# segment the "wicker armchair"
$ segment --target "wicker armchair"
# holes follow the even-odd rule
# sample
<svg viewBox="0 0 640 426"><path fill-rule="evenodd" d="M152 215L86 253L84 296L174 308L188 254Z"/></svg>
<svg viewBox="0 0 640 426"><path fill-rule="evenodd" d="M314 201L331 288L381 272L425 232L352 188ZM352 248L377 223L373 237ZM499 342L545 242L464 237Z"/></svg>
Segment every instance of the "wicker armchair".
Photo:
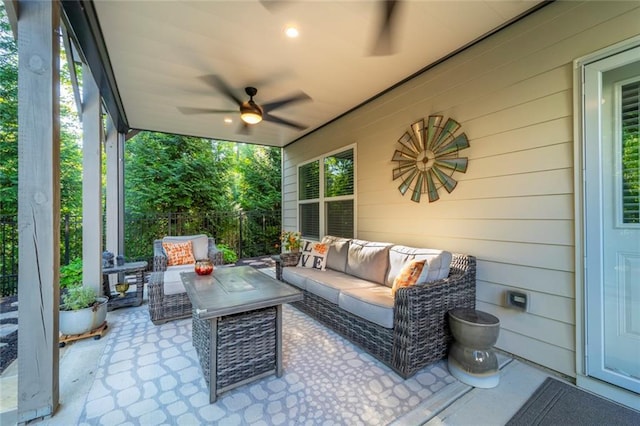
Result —
<svg viewBox="0 0 640 426"><path fill-rule="evenodd" d="M153 271L150 276L148 287L148 299L149 311L152 322L157 325L161 324L168 321L191 316L192 306L186 292L175 294L165 294L164 289L164 272L167 268L167 258L162 247L162 240L154 240L154 247ZM208 256L214 265L220 265L224 264L222 252L216 247L214 238L208 238Z"/></svg>

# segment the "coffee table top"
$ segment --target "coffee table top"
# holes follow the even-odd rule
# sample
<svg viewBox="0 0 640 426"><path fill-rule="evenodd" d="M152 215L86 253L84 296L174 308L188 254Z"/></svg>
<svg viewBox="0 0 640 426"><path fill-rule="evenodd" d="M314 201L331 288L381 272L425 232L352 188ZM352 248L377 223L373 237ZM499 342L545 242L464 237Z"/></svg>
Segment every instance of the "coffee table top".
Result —
<svg viewBox="0 0 640 426"><path fill-rule="evenodd" d="M226 267L216 268L211 275L200 276L192 272L182 272L181 277L188 296L193 306L193 315L201 319L205 319L274 306L286 303L302 300L303 296L298 289L268 276L248 266L240 267Z"/></svg>

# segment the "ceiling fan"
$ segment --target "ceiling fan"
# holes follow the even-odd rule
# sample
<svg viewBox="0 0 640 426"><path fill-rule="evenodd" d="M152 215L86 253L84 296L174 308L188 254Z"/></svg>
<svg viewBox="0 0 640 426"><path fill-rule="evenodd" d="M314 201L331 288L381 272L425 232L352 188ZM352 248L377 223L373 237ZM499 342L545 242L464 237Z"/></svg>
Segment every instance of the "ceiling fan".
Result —
<svg viewBox="0 0 640 426"><path fill-rule="evenodd" d="M235 113L240 112L240 117L242 121L242 125L238 132L245 134L250 133L250 126L265 121L287 126L300 130L305 130L307 126L272 115L271 112L279 108L298 102L312 100L306 93L302 92L274 101L259 105L253 99L256 95L258 91L255 87L249 86L244 89L245 93L249 96L248 100L244 101L239 98L225 81L216 75L206 75L199 78L216 89L232 101L237 104L238 109L217 109L211 108L177 107L184 114Z"/></svg>
<svg viewBox="0 0 640 426"><path fill-rule="evenodd" d="M395 32L396 26L394 22L400 8L401 0L379 0L376 4L378 5L379 13L381 18L375 41L369 53L370 56L387 56L395 53L395 48L393 40L393 33ZM263 7L271 12L275 12L292 0L259 0Z"/></svg>

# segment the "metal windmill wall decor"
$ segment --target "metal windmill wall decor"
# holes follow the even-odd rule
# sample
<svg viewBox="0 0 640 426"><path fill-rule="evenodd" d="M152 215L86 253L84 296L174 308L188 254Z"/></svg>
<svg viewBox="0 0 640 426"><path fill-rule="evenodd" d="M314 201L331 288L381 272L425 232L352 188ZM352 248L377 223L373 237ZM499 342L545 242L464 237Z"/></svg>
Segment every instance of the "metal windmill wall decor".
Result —
<svg viewBox="0 0 640 426"><path fill-rule="evenodd" d="M393 169L393 180L399 179L403 180L398 188L403 196L407 191L412 190L411 200L419 204L422 194L427 194L430 203L439 200L438 189L443 188L450 194L456 186L458 182L451 177L456 171L464 173L467 169L468 159L459 155L459 151L469 147L469 142L465 133L455 134L460 128L460 124L449 117L445 123L442 115L430 115L426 121L422 119L412 124L410 131L405 132L398 141L400 148L395 150L392 160L398 162L398 167Z"/></svg>

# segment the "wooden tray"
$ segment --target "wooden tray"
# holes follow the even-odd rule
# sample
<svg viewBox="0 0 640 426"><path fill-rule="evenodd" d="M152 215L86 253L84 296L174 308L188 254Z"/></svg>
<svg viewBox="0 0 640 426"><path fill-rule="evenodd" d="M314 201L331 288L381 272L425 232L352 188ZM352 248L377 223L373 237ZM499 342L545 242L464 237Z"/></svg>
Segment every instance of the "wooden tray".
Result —
<svg viewBox="0 0 640 426"><path fill-rule="evenodd" d="M108 327L106 320L101 325L94 329L88 332L82 334L70 335L60 335L59 342L59 347L61 348L65 346L67 342L70 342L91 337L95 340L99 340L105 333Z"/></svg>

